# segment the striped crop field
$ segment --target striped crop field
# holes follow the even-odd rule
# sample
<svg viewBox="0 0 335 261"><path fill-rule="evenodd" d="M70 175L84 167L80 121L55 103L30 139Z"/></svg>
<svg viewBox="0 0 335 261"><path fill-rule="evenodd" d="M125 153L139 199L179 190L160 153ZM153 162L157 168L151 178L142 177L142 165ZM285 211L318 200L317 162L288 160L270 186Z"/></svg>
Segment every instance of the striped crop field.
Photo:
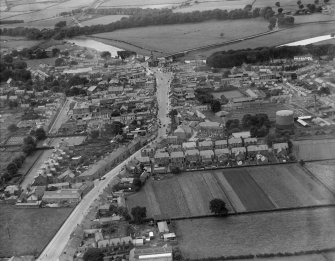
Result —
<svg viewBox="0 0 335 261"><path fill-rule="evenodd" d="M229 213L235 213L255 211L269 211L277 209L327 205L335 204L335 195L328 186L297 164L284 164L286 165L264 166L259 166L243 168L233 168L221 170L207 170L183 173L177 176L167 177L160 180L149 180L145 185L140 192L128 196L127 204L130 211L132 207L139 206L145 206L147 209L147 217L156 217L173 218L207 216L211 214L209 207L210 201L214 198L219 198L225 201ZM333 181L328 181L328 184Z"/></svg>

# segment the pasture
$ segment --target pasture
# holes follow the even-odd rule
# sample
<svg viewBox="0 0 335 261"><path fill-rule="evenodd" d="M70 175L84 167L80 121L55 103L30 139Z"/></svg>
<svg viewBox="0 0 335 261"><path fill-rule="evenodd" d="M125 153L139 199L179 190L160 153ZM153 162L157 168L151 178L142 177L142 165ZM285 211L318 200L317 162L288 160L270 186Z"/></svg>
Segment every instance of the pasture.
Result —
<svg viewBox="0 0 335 261"><path fill-rule="evenodd" d="M227 218L206 218L175 221L178 241L182 253L185 258L196 259L225 256L267 253L291 252L322 249L335 247L335 222L334 218L335 212L335 208L324 208L276 212L256 214L249 214L237 216L230 216Z"/></svg>
<svg viewBox="0 0 335 261"><path fill-rule="evenodd" d="M6 205L0 204L0 257L6 257L25 255L38 254L48 243L71 212L73 208L57 208L27 209L19 209L12 205Z"/></svg>
<svg viewBox="0 0 335 261"><path fill-rule="evenodd" d="M333 23L311 24L301 25L281 31L276 32L272 34L266 35L259 37L228 45L207 50L201 50L193 53L187 54L186 58L199 58L203 59L207 57L216 52L223 51L243 49L250 48L254 48L266 46L277 46L301 40L305 39L333 33L334 29L334 21ZM313 15L309 16L312 20ZM332 16L328 16L330 20ZM239 39L237 37L233 39Z"/></svg>
<svg viewBox="0 0 335 261"><path fill-rule="evenodd" d="M151 8L159 8L175 6L185 1L183 0L144 0L146 1L140 0L105 0L102 5L99 6L99 8L105 8L120 7L125 8L130 7Z"/></svg>
<svg viewBox="0 0 335 261"><path fill-rule="evenodd" d="M324 162L312 162L306 163L305 167L318 179L330 190L335 194L335 161L328 161Z"/></svg>
<svg viewBox="0 0 335 261"><path fill-rule="evenodd" d="M96 34L92 36L101 37L114 40L125 41L135 45L143 47L150 50L156 50L167 54L201 46L220 43L234 39L244 37L253 34L264 32L268 30L267 27L268 23L260 18L255 19L222 21L211 21L200 23L184 24L157 26L152 26L120 30L112 32ZM222 32L224 36L220 36Z"/></svg>
<svg viewBox="0 0 335 261"><path fill-rule="evenodd" d="M297 164L285 164L287 165L265 166L242 168L235 168L219 170L209 170L184 173L178 176L168 177L161 180L152 180L148 181L141 191L132 195L128 196L127 204L129 209L138 205L147 207L147 217L161 216L168 218L190 217L210 215L209 204L210 200L214 198L220 198L224 200L230 213L234 213L287 208L296 208L308 206L335 204L335 196L320 182L314 179L309 175Z"/></svg>
<svg viewBox="0 0 335 261"><path fill-rule="evenodd" d="M335 139L322 139L318 140L300 140L294 141L294 145L296 153L298 159L303 159L304 161L317 160L324 160L335 159Z"/></svg>
<svg viewBox="0 0 335 261"><path fill-rule="evenodd" d="M251 1L247 0L233 0L235 1L228 0L218 1L220 0L213 1L203 0L199 0L197 4L195 3L194 3L189 6L179 8L175 9L175 12L185 12L202 11L216 9L224 9L228 10L237 9L243 9L246 5L251 3ZM258 7L261 8L266 6L270 6L275 9L278 9L275 5L275 1L261 0L257 0L254 5L254 8ZM289 0L282 0L284 1L280 1L281 7L282 7L286 10L296 10L297 6L296 2L293 2Z"/></svg>
<svg viewBox="0 0 335 261"><path fill-rule="evenodd" d="M126 17L128 16L126 15L109 15L107 16L103 16L87 20L79 22L84 26L87 26L99 24L107 24L121 20L121 18Z"/></svg>
<svg viewBox="0 0 335 261"><path fill-rule="evenodd" d="M15 37L1 36L0 39L0 49L7 49L11 50L16 49L30 48L40 43L42 41L28 40L22 37Z"/></svg>

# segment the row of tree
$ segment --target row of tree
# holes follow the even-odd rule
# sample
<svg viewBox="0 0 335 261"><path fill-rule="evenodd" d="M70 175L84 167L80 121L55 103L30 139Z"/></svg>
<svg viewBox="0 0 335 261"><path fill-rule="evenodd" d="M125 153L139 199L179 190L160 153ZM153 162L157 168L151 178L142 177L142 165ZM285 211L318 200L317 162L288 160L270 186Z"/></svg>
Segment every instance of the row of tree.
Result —
<svg viewBox="0 0 335 261"><path fill-rule="evenodd" d="M318 45L296 46L270 47L261 47L253 49L232 50L226 51L222 51L214 53L208 57L206 62L209 66L217 68L230 68L236 66L240 66L244 63L254 64L255 63L262 63L270 61L274 59L291 59L295 56L304 55L310 54L318 57L326 55L331 59L335 57L335 45L328 44L326 45Z"/></svg>
<svg viewBox="0 0 335 261"><path fill-rule="evenodd" d="M63 26L52 29L46 29L40 30L36 28L26 28L22 27L12 28L4 28L0 29L0 35L19 36L24 36L30 39L38 40L39 39L48 39L53 38L58 39L69 38L80 35L87 35L99 33L110 32L121 29L155 25L179 24L188 23L196 23L215 19L219 20L240 19L244 19L258 17L265 12L268 12L265 9L255 8L251 10L250 8L243 8L245 9L223 10L219 9L202 11L197 11L185 13L175 13L169 9L141 9L137 11L132 15L128 17L124 17L120 20L109 24L103 25L102 24L82 27L69 27ZM267 17L265 13L263 17Z"/></svg>

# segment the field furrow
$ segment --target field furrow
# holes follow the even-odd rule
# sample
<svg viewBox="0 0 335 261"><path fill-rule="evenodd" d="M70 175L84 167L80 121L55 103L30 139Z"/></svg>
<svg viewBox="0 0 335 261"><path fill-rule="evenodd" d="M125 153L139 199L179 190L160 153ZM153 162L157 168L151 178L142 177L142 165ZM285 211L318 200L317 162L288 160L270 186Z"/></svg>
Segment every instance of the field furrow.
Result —
<svg viewBox="0 0 335 261"><path fill-rule="evenodd" d="M317 178L331 191L335 194L335 165L329 164L324 164L310 163L306 163L306 166L313 175Z"/></svg>
<svg viewBox="0 0 335 261"><path fill-rule="evenodd" d="M154 216L157 215L161 215L160 205L157 200L152 186L152 182L147 182L147 183L145 187L145 194L148 202L148 206L150 207L152 215Z"/></svg>
<svg viewBox="0 0 335 261"><path fill-rule="evenodd" d="M189 208L181 187L177 179L174 179L175 182L174 183L171 189L172 189L173 192L175 196L175 200L177 201L178 207L180 210L181 216L179 217L189 217L190 215L190 210Z"/></svg>
<svg viewBox="0 0 335 261"><path fill-rule="evenodd" d="M194 183L196 186L198 192L201 196L201 202L202 212L208 214L210 214L211 213L209 207L211 199L213 199L211 192L210 194L210 189L202 177L203 172L199 174L193 176Z"/></svg>
<svg viewBox="0 0 335 261"><path fill-rule="evenodd" d="M174 195L174 193L171 193L171 189L173 186L173 180L169 180L166 182L155 182L153 185L153 189L155 193L158 202L164 202L164 204L160 204L160 206L161 214L165 217L174 217L182 215L179 211L178 205Z"/></svg>
<svg viewBox="0 0 335 261"><path fill-rule="evenodd" d="M318 201L318 204L331 204L335 203L335 199L334 196L326 187L316 180L314 180L299 166L295 165L291 165L287 168L292 172L290 173L294 173L294 178L298 180L310 194L311 195Z"/></svg>
<svg viewBox="0 0 335 261"><path fill-rule="evenodd" d="M225 177L237 194L247 210L251 211L264 210L268 210L276 208L273 204L264 192L250 176L246 169L237 169L235 170L227 170L223 172Z"/></svg>
<svg viewBox="0 0 335 261"><path fill-rule="evenodd" d="M199 215L199 211L197 207L197 204L195 204L195 199L192 194L192 189L189 185L187 181L187 179L185 179L185 176L180 176L179 178L178 176L178 181L182 189L182 192L186 201L191 214L191 216Z"/></svg>
<svg viewBox="0 0 335 261"><path fill-rule="evenodd" d="M286 187L291 188L292 192L297 196L300 202L300 206L303 206L318 205L318 200L316 200L300 182L295 178L294 177L287 168L287 166L280 166L274 170L281 178L285 184Z"/></svg>
<svg viewBox="0 0 335 261"><path fill-rule="evenodd" d="M300 200L296 195L277 173L272 171L272 169L268 167L261 167L259 168L252 168L248 171L252 177L257 183L264 191L264 192L268 194L274 202L279 208L288 208L297 206L300 204Z"/></svg>
<svg viewBox="0 0 335 261"><path fill-rule="evenodd" d="M233 188L231 187L229 183L226 179L222 172L215 172L215 176L217 179L222 188L226 193L230 199L231 202L234 208L237 212L244 212L246 211L246 207L243 204L238 196L235 192Z"/></svg>
<svg viewBox="0 0 335 261"><path fill-rule="evenodd" d="M204 181L210 189L211 195L212 193L212 198L219 198L223 200L226 204L226 206L229 212L234 212L233 207L232 207L230 202L225 193L220 186L215 178L214 173L215 172L209 173L211 172L205 172L202 177Z"/></svg>

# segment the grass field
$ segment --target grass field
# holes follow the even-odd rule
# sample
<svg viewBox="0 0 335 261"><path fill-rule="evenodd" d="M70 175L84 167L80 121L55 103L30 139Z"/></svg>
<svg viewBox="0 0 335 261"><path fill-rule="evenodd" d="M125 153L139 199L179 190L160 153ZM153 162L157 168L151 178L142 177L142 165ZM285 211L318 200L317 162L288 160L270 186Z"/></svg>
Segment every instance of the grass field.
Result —
<svg viewBox="0 0 335 261"><path fill-rule="evenodd" d="M105 0L102 5L98 6L101 8L116 7L125 7L123 8L130 7L153 8L159 8L173 6L177 5L185 1L183 0L144 0L146 1L140 0Z"/></svg>
<svg viewBox="0 0 335 261"><path fill-rule="evenodd" d="M88 26L98 24L107 24L121 20L122 17L127 17L127 15L107 15L109 16L104 16L80 22L83 26Z"/></svg>
<svg viewBox="0 0 335 261"><path fill-rule="evenodd" d="M18 49L29 48L34 46L40 43L42 41L28 40L22 37L16 37L0 36L0 49L7 48L12 50L13 49Z"/></svg>
<svg viewBox="0 0 335 261"><path fill-rule="evenodd" d="M58 208L50 209L52 208L34 209L18 209L11 205L0 205L0 257L10 257L15 254L16 256L38 253L45 247L71 212L73 208Z"/></svg>
<svg viewBox="0 0 335 261"><path fill-rule="evenodd" d="M325 24L310 24L302 25L282 31L277 32L272 34L263 36L253 39L245 40L245 41L225 46L202 51L198 51L195 53L191 53L186 56L186 58L205 58L214 53L214 52L223 51L243 49L250 48L254 48L266 46L277 46L305 39L333 33L334 29L335 23L329 23ZM330 15L328 19L333 19ZM238 37L234 38L237 39Z"/></svg>
<svg viewBox="0 0 335 261"><path fill-rule="evenodd" d="M267 22L262 19L256 19L223 21L212 21L200 23L159 26L153 26L120 30L113 32L97 34L93 36L96 36L124 41L153 50L157 50L167 54L205 45L223 42L253 34L259 33L267 31ZM224 32L223 38L219 35Z"/></svg>
<svg viewBox="0 0 335 261"><path fill-rule="evenodd" d="M243 9L246 5L252 3L248 0L233 0L235 1L227 0L218 0L214 1L202 0L198 0L198 4L193 4L190 6L176 9L175 12L183 12L202 11L216 9L224 9L228 10L235 9ZM282 7L286 10L290 10L292 9L296 10L297 6L297 4L296 3L291 1L292 0L282 0L284 1L280 1L281 7ZM255 8L258 7L260 8L266 6L270 6L276 9L275 5L275 1L261 0L257 0L254 5Z"/></svg>
<svg viewBox="0 0 335 261"><path fill-rule="evenodd" d="M180 175L163 179L158 181L151 180L143 187L141 191L128 197L127 203L129 210L137 205L147 207L147 217L155 217L155 215L160 215L172 218L202 216L211 214L209 208L209 203L212 198L221 198L227 203L227 207L230 213L237 212L245 212L263 210L269 210L285 208L296 208L308 206L335 204L335 197L327 187L320 182L309 175L297 164L286 164L288 165L269 166L265 166L219 170L213 170L184 173Z"/></svg>
<svg viewBox="0 0 335 261"><path fill-rule="evenodd" d="M313 160L322 160L335 159L335 139L323 139L321 140L306 140L294 141L294 145L296 149L296 152L298 159L302 159L306 161Z"/></svg>
<svg viewBox="0 0 335 261"><path fill-rule="evenodd" d="M327 161L325 162L320 162L306 163L306 168L317 178L330 190L334 193L335 193L335 161Z"/></svg>
<svg viewBox="0 0 335 261"><path fill-rule="evenodd" d="M335 208L322 208L318 209L298 210L268 213L233 216L226 218L209 218L175 221L177 225L177 236L180 248L184 257L192 259L237 255L264 253L290 252L312 250L335 247Z"/></svg>

